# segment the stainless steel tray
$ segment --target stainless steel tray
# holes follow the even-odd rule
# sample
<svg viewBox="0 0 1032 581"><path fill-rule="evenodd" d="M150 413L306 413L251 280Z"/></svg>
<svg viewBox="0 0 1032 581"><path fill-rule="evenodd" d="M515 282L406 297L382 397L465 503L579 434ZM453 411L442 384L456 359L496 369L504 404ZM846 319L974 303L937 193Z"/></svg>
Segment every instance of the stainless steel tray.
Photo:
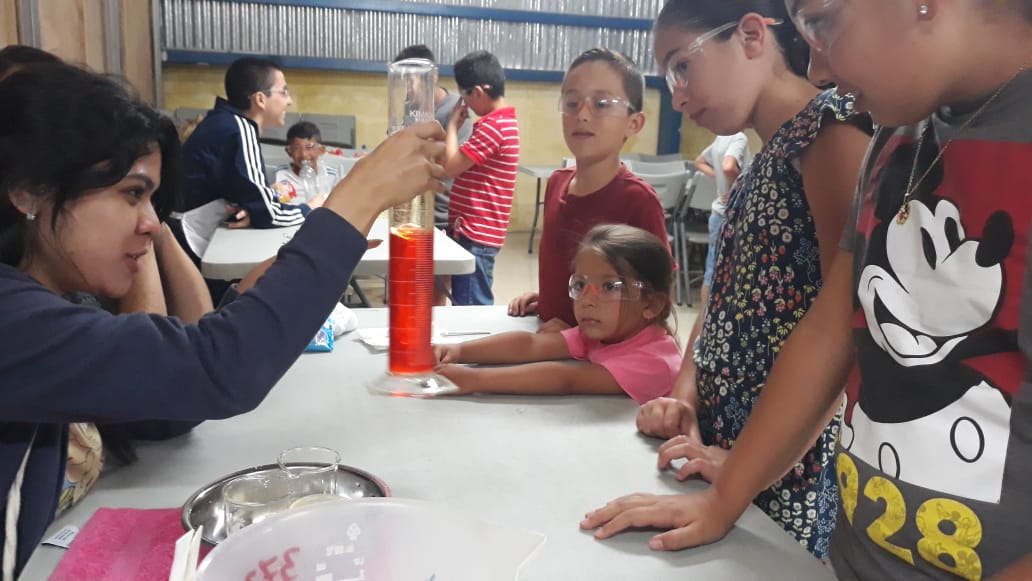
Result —
<svg viewBox="0 0 1032 581"><path fill-rule="evenodd" d="M225 484L237 477L252 474L259 474L280 469L276 463L239 470L204 486L189 497L183 506L181 520L184 530L191 530L203 524L203 541L211 545L216 545L226 538L222 491ZM362 470L348 466L340 465L337 472L337 494L343 498L390 497L391 493L389 487L380 479Z"/></svg>

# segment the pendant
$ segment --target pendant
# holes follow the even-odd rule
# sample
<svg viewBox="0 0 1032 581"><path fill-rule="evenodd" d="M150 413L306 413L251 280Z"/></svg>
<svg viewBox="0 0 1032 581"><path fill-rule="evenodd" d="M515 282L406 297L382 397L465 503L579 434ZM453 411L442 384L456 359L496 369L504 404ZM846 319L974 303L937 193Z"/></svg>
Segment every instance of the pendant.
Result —
<svg viewBox="0 0 1032 581"><path fill-rule="evenodd" d="M901 225L905 224L910 214L910 208L909 201L905 201L902 206L901 206L897 215L897 224Z"/></svg>

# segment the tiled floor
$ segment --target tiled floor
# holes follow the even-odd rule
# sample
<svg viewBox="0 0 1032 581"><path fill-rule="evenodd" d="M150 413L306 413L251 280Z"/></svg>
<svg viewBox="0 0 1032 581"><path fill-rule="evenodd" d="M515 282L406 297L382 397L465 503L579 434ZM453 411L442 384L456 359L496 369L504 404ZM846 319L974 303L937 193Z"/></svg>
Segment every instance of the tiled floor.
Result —
<svg viewBox="0 0 1032 581"><path fill-rule="evenodd" d="M511 299L524 292L536 289L538 281L538 272L537 265L538 249L532 254L528 254L527 249L530 233L510 233L507 237L506 242L496 261L495 271L494 292L497 304L507 304ZM693 296L697 299L693 308L675 306L675 324L682 349L685 346L690 329L698 312L698 288L695 287ZM362 286L373 306L383 305L383 285L382 280L374 278L362 280Z"/></svg>

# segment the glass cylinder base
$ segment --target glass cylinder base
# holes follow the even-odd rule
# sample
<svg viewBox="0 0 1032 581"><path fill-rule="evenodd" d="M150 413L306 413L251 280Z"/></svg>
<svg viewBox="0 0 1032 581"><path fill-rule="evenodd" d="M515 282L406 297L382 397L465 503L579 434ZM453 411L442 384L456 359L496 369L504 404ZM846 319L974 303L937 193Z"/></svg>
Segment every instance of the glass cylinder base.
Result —
<svg viewBox="0 0 1032 581"><path fill-rule="evenodd" d="M409 397L431 397L458 393L459 389L453 382L441 375L431 372L426 373L400 374L387 373L378 377L367 384L368 389L372 392L387 395Z"/></svg>

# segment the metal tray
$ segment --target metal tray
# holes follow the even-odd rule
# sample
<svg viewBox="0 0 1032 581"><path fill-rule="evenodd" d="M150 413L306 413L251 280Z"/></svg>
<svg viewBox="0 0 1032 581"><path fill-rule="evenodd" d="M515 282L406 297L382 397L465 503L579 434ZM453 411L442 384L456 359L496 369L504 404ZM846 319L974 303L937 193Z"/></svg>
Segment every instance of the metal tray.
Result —
<svg viewBox="0 0 1032 581"><path fill-rule="evenodd" d="M203 541L214 546L226 538L222 492L225 484L240 476L281 470L277 464L270 464L240 470L204 486L189 497L183 506L181 520L184 530L191 530L203 524ZM389 487L380 479L362 470L348 466L340 465L337 472L337 494L343 498L390 497L391 493Z"/></svg>

